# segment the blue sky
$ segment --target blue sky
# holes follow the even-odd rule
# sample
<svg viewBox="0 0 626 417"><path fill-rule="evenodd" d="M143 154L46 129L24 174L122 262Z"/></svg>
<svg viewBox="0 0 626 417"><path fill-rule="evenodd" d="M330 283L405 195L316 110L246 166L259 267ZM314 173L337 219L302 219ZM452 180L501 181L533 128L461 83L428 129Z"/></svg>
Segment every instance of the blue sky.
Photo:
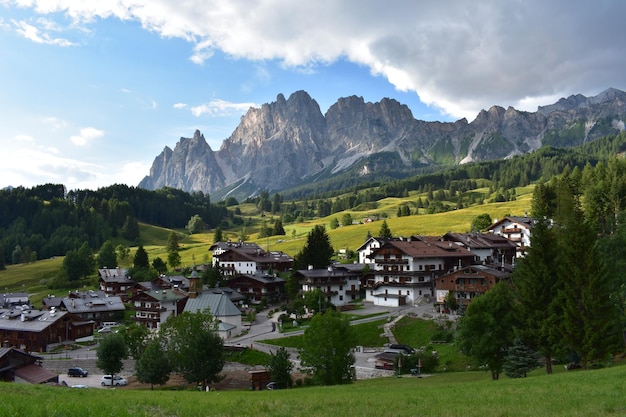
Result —
<svg viewBox="0 0 626 417"><path fill-rule="evenodd" d="M388 96L410 107L416 120L454 121L462 117L473 120L479 111L497 105L531 111L572 94L594 95L609 87L626 89L626 24L626 1L490 1L340 0L179 1L165 0L0 0L0 187L63 182L69 189L86 188L92 189L117 183L136 185L148 173L153 160L167 146L173 148L180 137L191 137L198 128L215 151L232 132L247 110L302 89L308 92L324 112L341 97L356 95L374 103Z"/></svg>

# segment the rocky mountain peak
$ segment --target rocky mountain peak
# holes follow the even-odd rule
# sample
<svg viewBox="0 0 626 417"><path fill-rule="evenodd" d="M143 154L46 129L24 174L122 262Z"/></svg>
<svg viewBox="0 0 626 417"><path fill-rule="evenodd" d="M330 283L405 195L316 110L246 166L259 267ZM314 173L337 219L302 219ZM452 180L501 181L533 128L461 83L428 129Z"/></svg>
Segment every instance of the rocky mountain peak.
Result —
<svg viewBox="0 0 626 417"><path fill-rule="evenodd" d="M191 138L180 138L173 150L167 147L156 157L150 172L138 186L151 189L169 186L186 190L220 194L235 193L244 198L264 190L276 192L304 183L354 172L356 176L365 173L372 179L388 178L390 172L396 177L412 175L425 165L444 166L471 161L501 158L534 150L542 146L544 137L549 136L552 144L573 146L622 129L626 121L626 93L616 89L607 89L597 96L588 98L579 94L564 98L551 105L540 107L537 112L524 112L495 105L480 112L470 124L465 118L454 122L428 122L416 120L407 106L389 97L373 104L357 96L339 98L323 115L316 101L305 91L296 91L287 98L282 94L277 94L276 101L248 110L231 136L224 140L218 151L212 151L201 132L196 130ZM580 122L586 127L584 137L572 137L570 133L559 135Z"/></svg>

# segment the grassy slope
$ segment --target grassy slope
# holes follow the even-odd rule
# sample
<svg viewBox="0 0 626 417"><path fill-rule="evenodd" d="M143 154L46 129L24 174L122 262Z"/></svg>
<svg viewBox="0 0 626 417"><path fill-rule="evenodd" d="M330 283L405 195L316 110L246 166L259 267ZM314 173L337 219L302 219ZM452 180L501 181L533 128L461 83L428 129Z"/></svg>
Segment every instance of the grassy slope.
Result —
<svg viewBox="0 0 626 417"><path fill-rule="evenodd" d="M21 384L0 383L1 406L0 416L46 416L50 417L99 416L210 416L368 416L462 416L466 417L513 416L623 416L626 412L626 366L617 366L599 370L562 373L549 376L537 375L522 379L504 379L492 382L488 373L472 372L440 374L430 377L383 378L360 381L348 386L299 388L279 391L226 391L206 393L194 391L136 391L124 389L71 389Z"/></svg>

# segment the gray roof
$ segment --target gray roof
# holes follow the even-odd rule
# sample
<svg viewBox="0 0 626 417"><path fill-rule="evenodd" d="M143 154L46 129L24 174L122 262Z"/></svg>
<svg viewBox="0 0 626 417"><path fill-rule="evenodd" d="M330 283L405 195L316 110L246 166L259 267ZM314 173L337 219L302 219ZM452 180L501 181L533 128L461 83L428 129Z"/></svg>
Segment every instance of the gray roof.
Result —
<svg viewBox="0 0 626 417"><path fill-rule="evenodd" d="M185 306L184 311L193 313L206 310L208 308L214 317L239 316L243 313L234 305L227 295L204 292L197 295L197 298L189 298Z"/></svg>
<svg viewBox="0 0 626 417"><path fill-rule="evenodd" d="M54 310L21 310L16 308L11 310L5 309L0 309L0 329L7 330L34 332L40 332L65 316L67 313L62 311ZM22 320L22 313L24 316L24 320Z"/></svg>
<svg viewBox="0 0 626 417"><path fill-rule="evenodd" d="M78 314L92 312L123 311L125 310L124 304L119 296L112 296L108 297L97 297L71 298L67 297L63 298L63 305L67 311L74 314Z"/></svg>

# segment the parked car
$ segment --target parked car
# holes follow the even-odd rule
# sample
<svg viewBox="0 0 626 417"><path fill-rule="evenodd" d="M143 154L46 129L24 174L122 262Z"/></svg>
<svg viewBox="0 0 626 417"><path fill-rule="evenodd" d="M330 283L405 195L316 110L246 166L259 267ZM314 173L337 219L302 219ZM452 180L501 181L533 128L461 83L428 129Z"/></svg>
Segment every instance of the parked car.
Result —
<svg viewBox="0 0 626 417"><path fill-rule="evenodd" d="M101 385L104 386L123 386L127 385L127 382L125 378L115 375L116 376L108 375L104 375L101 380Z"/></svg>
<svg viewBox="0 0 626 417"><path fill-rule="evenodd" d="M68 373L67 373L69 377L87 377L89 372L80 367L72 367L68 369Z"/></svg>
<svg viewBox="0 0 626 417"><path fill-rule="evenodd" d="M405 351L402 353L409 354L413 354L415 353L415 349L411 348L409 345L403 344L392 344L388 347L391 349Z"/></svg>

